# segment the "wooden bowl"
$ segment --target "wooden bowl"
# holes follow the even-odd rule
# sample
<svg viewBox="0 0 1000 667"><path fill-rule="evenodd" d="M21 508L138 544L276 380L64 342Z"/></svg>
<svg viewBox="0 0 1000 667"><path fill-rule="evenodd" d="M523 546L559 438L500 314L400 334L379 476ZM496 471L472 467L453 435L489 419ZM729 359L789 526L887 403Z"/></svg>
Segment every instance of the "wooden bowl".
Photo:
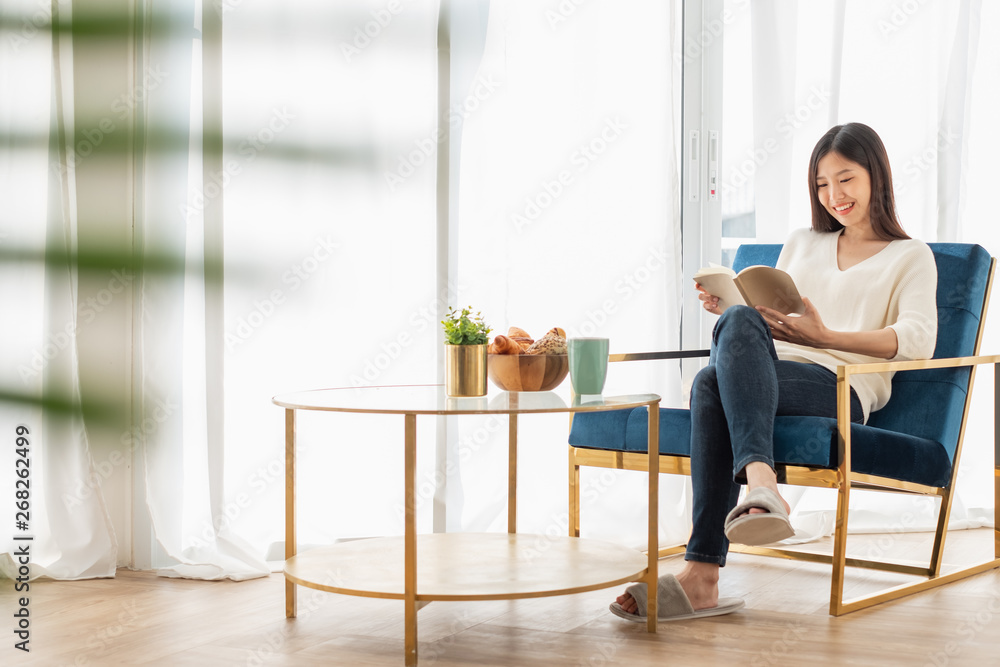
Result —
<svg viewBox="0 0 1000 667"><path fill-rule="evenodd" d="M487 366L488 377L500 389L508 391L548 391L558 386L569 373L568 355L489 354Z"/></svg>

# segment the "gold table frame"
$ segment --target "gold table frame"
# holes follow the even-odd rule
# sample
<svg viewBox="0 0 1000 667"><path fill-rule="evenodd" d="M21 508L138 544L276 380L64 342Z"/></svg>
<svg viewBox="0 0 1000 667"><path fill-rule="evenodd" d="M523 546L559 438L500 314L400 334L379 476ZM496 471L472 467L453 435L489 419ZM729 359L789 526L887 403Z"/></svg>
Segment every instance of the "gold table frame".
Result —
<svg viewBox="0 0 1000 667"><path fill-rule="evenodd" d="M618 396L574 396L568 403L552 392L503 392L492 397L460 398L445 397L443 385L322 389L275 396L271 401L285 409L285 617L297 616L296 585L343 594L404 600L405 665L417 665L417 602L436 600L497 600L563 595L605 588L633 581L643 581L655 592L657 584L658 533L659 395L649 394ZM649 486L647 554L615 544L584 538L517 534L517 419L519 414L568 413L629 409L646 406L649 416L647 435ZM296 410L402 415L404 419L404 536L374 538L321 547L297 556L296 507ZM508 533L416 533L416 419L418 415L470 415L475 414L508 414ZM648 595L647 632L656 632L656 595ZM376 393L409 397L395 404L378 404L368 399ZM327 574L333 561L345 575L332 580ZM417 576L417 551L429 557ZM547 545L543 555L532 549L540 537Z"/></svg>

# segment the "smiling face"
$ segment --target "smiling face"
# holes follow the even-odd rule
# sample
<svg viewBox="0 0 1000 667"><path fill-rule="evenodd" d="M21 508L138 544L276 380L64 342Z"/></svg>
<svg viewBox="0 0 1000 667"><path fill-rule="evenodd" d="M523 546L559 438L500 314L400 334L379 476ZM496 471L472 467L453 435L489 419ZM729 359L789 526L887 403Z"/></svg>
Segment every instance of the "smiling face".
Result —
<svg viewBox="0 0 1000 667"><path fill-rule="evenodd" d="M838 153L831 151L819 160L816 171L816 195L819 202L833 217L845 227L870 226L869 207L871 196L871 179L868 171L861 165L845 158Z"/></svg>

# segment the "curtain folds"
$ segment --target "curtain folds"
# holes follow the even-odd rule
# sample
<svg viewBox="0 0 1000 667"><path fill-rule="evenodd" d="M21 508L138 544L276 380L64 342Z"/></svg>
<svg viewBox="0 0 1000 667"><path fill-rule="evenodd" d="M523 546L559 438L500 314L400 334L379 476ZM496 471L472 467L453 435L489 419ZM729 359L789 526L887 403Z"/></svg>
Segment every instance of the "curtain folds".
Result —
<svg viewBox="0 0 1000 667"><path fill-rule="evenodd" d="M221 466L223 443L208 437L207 413L222 409L223 399L206 388L205 291L213 287L206 280L204 237L204 197L212 195L202 183L201 161L204 134L218 129L201 127L201 39L190 37L201 20L194 3L154 2L150 4L145 68L169 73L155 89L149 90L145 104L142 168L143 207L141 214L143 272L140 301L141 316L139 376L141 423L145 425L142 441L147 506L160 553L153 557L160 575L206 579L230 578L237 580L266 575L270 571L260 553L256 553L231 532L229 525L211 511L211 496L223 475L212 466Z"/></svg>
<svg viewBox="0 0 1000 667"><path fill-rule="evenodd" d="M498 333L517 325L537 337L558 325L570 336L610 337L612 353L678 348L681 281L679 230L678 167L680 65L679 3L633 2L627 12L612 3L597 3L570 15L528 3L493 0L488 5L488 22L481 47L464 49L482 55L475 72L452 80L452 106L462 111L452 134L461 133L461 150L452 161L459 189L451 223L457 227L457 301L483 310ZM457 530L499 530L505 524L503 479L491 473L505 456L506 431L489 418L459 420L451 456L463 461L449 476L449 513L461 493L465 515L448 521ZM557 534L565 533L565 455L566 423L561 420L526 420L519 433L521 495L527 508L519 522L528 533ZM584 534L640 544L644 539L645 480L639 474L585 469L582 474ZM666 407L682 403L678 366L670 364L615 364L610 370L606 394L659 392ZM664 479L661 531L664 543L684 542L690 529L685 479Z"/></svg>
<svg viewBox="0 0 1000 667"><path fill-rule="evenodd" d="M9 443L4 495L21 505L10 508L11 546L0 558L0 573L11 578L24 575L27 564L31 578L43 576L71 579L114 576L118 546L92 462L81 401L78 355L76 344L78 271L74 160L73 45L69 33L10 33L0 43L0 139L0 187L8 204L0 215L0 249L4 250L0 270L0 300L9 316L3 337L2 391L6 398L0 405L0 420ZM19 3L7 8L9 20L38 11L32 3ZM51 18L54 22L71 20L69 3L53 3ZM16 436L27 438L14 451Z"/></svg>
<svg viewBox="0 0 1000 667"><path fill-rule="evenodd" d="M225 522L270 561L283 561L284 414L270 399L277 394L313 388L435 383L440 324L450 303L436 287L436 200L438 45L436 0L412 0L389 11L381 0L341 3L314 0L295 3L246 3L223 16L225 162L229 174L225 188ZM402 418L300 412L298 416L298 528L300 549L341 539L402 533ZM434 419L418 419L418 480L425 488L434 478L437 433ZM419 510L420 530L431 530L433 501L422 494Z"/></svg>

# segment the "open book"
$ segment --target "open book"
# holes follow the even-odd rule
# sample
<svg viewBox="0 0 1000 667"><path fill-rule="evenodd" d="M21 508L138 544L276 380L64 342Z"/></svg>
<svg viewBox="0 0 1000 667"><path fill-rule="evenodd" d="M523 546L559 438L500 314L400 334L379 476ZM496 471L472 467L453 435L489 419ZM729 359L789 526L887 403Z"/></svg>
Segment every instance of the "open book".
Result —
<svg viewBox="0 0 1000 667"><path fill-rule="evenodd" d="M711 294L719 298L719 307L722 312L732 305L764 306L778 311L784 314L801 314L805 312L805 307L793 280L786 272L769 266L757 265L745 268L738 274L726 267L715 265L698 270L693 279Z"/></svg>

